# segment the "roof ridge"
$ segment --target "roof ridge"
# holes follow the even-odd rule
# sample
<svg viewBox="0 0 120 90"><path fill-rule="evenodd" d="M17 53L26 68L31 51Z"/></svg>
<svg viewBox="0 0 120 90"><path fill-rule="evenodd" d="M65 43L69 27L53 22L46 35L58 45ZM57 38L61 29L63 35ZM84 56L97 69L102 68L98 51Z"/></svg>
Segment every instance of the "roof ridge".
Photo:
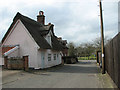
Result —
<svg viewBox="0 0 120 90"><path fill-rule="evenodd" d="M40 23L36 21L35 20L21 14L22 13L17 12L16 16L14 18L12 23L7 32L2 40L2 44L3 43L5 39L11 30L14 25L19 18L24 25L35 41L41 48L46 49L63 50L62 49L63 47L62 46L59 42L55 36L54 34L51 39L52 43L52 46L54 47L51 47L44 37L44 35L47 35L48 34L50 30L52 30L54 25L53 24L49 25L43 25Z"/></svg>
<svg viewBox="0 0 120 90"><path fill-rule="evenodd" d="M22 21L27 21L27 23L32 23L38 25L42 27L44 27L44 25L42 25L42 24L38 22L33 19L21 14L20 12L17 12L16 16L14 17L13 21L15 21L19 19Z"/></svg>

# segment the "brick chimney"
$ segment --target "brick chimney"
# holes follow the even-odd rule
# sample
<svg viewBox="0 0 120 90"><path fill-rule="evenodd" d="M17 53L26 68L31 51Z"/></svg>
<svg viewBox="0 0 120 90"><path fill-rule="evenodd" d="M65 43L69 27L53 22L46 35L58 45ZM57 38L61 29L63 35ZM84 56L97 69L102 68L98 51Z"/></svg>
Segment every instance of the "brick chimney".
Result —
<svg viewBox="0 0 120 90"><path fill-rule="evenodd" d="M44 25L45 25L45 19L44 12L43 11L39 11L39 15L37 17L37 21Z"/></svg>

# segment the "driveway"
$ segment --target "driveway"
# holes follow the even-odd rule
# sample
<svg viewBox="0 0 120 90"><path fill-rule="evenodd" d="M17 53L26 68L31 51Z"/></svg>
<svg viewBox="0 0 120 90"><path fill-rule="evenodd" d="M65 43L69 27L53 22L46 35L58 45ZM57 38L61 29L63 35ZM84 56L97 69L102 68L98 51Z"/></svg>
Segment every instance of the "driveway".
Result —
<svg viewBox="0 0 120 90"><path fill-rule="evenodd" d="M76 64L66 64L63 66L59 66L44 70L39 70L31 71L30 73L24 72L19 73L15 74L16 75L9 76L3 79L3 88L104 88L111 88L111 87L103 85L104 83L101 76L100 70L96 63L96 61L92 60L83 60L85 61L80 61ZM111 83L110 85L111 86Z"/></svg>

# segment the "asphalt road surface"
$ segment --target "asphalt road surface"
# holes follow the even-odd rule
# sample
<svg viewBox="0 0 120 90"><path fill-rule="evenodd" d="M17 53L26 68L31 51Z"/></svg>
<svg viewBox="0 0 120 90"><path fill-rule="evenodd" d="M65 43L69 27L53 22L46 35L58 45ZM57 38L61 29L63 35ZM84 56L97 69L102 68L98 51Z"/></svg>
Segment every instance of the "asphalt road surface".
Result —
<svg viewBox="0 0 120 90"><path fill-rule="evenodd" d="M2 87L5 88L103 88L103 83L100 79L99 77L100 75L100 70L96 63L96 61L92 60L91 61L85 60L87 61L83 60L85 61L79 61L79 63L75 64L66 64L63 66L59 66L55 67L45 70L41 70L31 71L30 73L26 72L23 72L15 74L14 75L3 78L3 82Z"/></svg>

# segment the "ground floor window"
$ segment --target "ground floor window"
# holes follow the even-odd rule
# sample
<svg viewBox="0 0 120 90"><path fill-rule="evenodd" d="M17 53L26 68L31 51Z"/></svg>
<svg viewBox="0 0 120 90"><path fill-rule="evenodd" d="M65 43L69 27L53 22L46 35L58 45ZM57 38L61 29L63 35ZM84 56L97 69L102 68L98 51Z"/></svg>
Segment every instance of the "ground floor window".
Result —
<svg viewBox="0 0 120 90"><path fill-rule="evenodd" d="M54 54L54 60L56 60L56 54Z"/></svg>
<svg viewBox="0 0 120 90"><path fill-rule="evenodd" d="M57 53L57 59L59 55Z"/></svg>
<svg viewBox="0 0 120 90"><path fill-rule="evenodd" d="M48 54L48 61L51 61L51 54Z"/></svg>

